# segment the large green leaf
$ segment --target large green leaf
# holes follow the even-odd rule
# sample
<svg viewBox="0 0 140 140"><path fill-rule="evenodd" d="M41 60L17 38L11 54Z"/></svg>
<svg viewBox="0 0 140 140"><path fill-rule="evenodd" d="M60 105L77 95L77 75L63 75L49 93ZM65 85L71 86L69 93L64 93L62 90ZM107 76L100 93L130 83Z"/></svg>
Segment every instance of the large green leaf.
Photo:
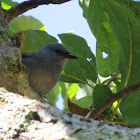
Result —
<svg viewBox="0 0 140 140"><path fill-rule="evenodd" d="M128 85L132 85L132 84L140 82L140 38L139 40L140 36L140 18L138 17L137 17L134 19L136 20L131 23L132 39L132 46L133 44L132 49L132 60L131 71L128 83Z"/></svg>
<svg viewBox="0 0 140 140"><path fill-rule="evenodd" d="M111 26L113 30L115 35L116 35L116 39L118 40L119 46L119 69L122 75L122 81L125 86L127 85L128 79L130 74L130 70L132 58L132 50L131 35L130 26L129 22L128 17L125 11L116 1L112 0L113 1L107 0L105 1L101 1L103 2L103 6L105 10L109 17L109 21Z"/></svg>
<svg viewBox="0 0 140 140"><path fill-rule="evenodd" d="M95 108L105 101L112 95L112 91L110 89L107 85L103 85L99 84L95 86L97 87L94 88L93 95L93 104Z"/></svg>
<svg viewBox="0 0 140 140"><path fill-rule="evenodd" d="M123 116L123 119L124 123L127 123L125 124L137 127L140 126L140 92L136 93L133 93L125 98L122 103L120 107L121 112Z"/></svg>
<svg viewBox="0 0 140 140"><path fill-rule="evenodd" d="M87 20L91 30L92 30L93 33L96 38L98 37L98 33L100 28L100 18L103 13L102 12L102 7L100 1L101 0L79 0L79 3L82 8L84 12L83 14L84 16Z"/></svg>
<svg viewBox="0 0 140 140"><path fill-rule="evenodd" d="M97 76L96 68L95 57L93 53L91 51L86 41L82 38L76 35L72 34L60 34L59 36L63 44L74 54L78 56L78 59L76 60L69 61L65 67L60 80L62 81L69 82L73 82L84 83L88 84L87 79L91 80L92 81L96 82Z"/></svg>
<svg viewBox="0 0 140 140"><path fill-rule="evenodd" d="M12 21L10 24L10 31L11 29L12 33L19 32L31 29L34 30L41 30L45 31L45 27L43 25L40 21L36 19L31 16L22 16L18 17L13 20Z"/></svg>
<svg viewBox="0 0 140 140"><path fill-rule="evenodd" d="M59 36L62 42L72 53L85 58L90 60L90 62L92 62L95 66L95 57L87 43L84 38L81 37L73 34L59 34Z"/></svg>
<svg viewBox="0 0 140 140"><path fill-rule="evenodd" d="M47 32L38 30L27 30L23 32L24 34L25 40L22 48L22 52L32 52L37 51L42 47L44 46L42 45L53 42L58 42L57 39L49 35Z"/></svg>
<svg viewBox="0 0 140 140"><path fill-rule="evenodd" d="M138 15L137 17L137 11L132 9L122 1L118 0L118 1L111 0L113 1L105 0L107 1L102 1L106 12L107 13L109 18L110 24L119 43L119 69L122 75L122 83L121 87L123 88L127 86L129 86L138 82L140 82L140 76L139 78L140 72L140 60L139 62L140 54L140 40L139 42L140 34L140 19ZM140 104L140 94L138 93L134 93L124 98L120 106L120 110L122 114L124 121L125 122L130 125L136 126L140 126L139 120L140 116L140 112L139 108ZM136 13L133 12L135 11Z"/></svg>
<svg viewBox="0 0 140 140"><path fill-rule="evenodd" d="M128 85L131 85L140 82L140 39L139 41L140 35L140 21L139 17L137 17L134 19L136 20L131 23L132 37L132 42L133 47L132 56L132 61L131 72L129 78ZM124 98L120 107L120 110L124 118L123 118L125 123L134 126L140 126L140 107L139 109L140 103L140 92L136 93L133 93L125 98Z"/></svg>
<svg viewBox="0 0 140 140"><path fill-rule="evenodd" d="M70 83L72 82L79 83L83 83L88 84L88 83L87 79L91 80L95 82L96 82L97 77L97 73L95 68L93 64L88 61L88 60L84 58L79 56L77 60L71 60L73 61L69 60L69 61L66 65L63 72L62 73L60 80L66 82Z"/></svg>
<svg viewBox="0 0 140 140"><path fill-rule="evenodd" d="M96 52L96 60L97 70L99 74L103 77L107 77L114 73L118 71L118 43L115 38L111 28L107 23L103 22L101 24L100 30L97 41ZM105 52L108 56L105 58L104 59L103 52Z"/></svg>

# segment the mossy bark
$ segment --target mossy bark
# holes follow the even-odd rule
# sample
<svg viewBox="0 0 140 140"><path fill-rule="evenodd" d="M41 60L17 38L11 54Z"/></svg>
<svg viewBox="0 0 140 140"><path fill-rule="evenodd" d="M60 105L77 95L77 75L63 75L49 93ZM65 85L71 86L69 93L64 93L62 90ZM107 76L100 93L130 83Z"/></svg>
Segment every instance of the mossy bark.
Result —
<svg viewBox="0 0 140 140"><path fill-rule="evenodd" d="M38 95L31 90L28 81L28 74L25 68L21 63L21 53L19 48L17 47L16 42L12 36L10 32L9 27L6 21L6 15L7 17L5 10L3 10L0 6L0 87L3 87L10 91L24 95L25 95L31 98L38 98Z"/></svg>

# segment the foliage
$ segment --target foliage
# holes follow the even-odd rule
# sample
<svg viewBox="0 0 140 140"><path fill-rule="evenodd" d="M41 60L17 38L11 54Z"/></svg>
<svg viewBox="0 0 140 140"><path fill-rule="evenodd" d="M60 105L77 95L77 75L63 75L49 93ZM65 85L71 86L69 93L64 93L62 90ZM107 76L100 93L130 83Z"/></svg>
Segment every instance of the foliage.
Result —
<svg viewBox="0 0 140 140"><path fill-rule="evenodd" d="M68 98L75 103L82 107L87 107L92 103L95 108L110 96L110 95L115 93L126 87L134 84L140 82L140 63L139 59L140 53L140 16L139 18L140 10L140 2L121 0L101 0L103 1L95 0L79 0L79 4L83 10L83 15L87 20L93 34L97 38L96 51L96 57L92 52L85 39L73 34L60 34L58 35L64 45L68 47L70 51L78 56L78 59L76 60L69 61L63 71L60 81L52 91L46 95L47 98L54 106L57 100L58 96L61 92L64 99L65 108L67 107L66 102L67 103ZM41 47L46 43L53 42L57 42L57 39L56 39L45 32L44 27L40 21L31 17L20 16L14 19L10 24L10 29L12 33L23 31L25 38L24 45L21 51L33 51L37 50ZM114 117L107 121L114 120L114 121L119 120L125 124L133 126L140 126L140 92L129 95L124 98L119 106L120 112L114 112L114 105L110 109L112 113L118 114ZM3 8L7 9L17 4L9 0L2 0L2 4ZM83 98L78 100L79 91L83 94ZM102 77L107 77L107 80L102 80L101 81ZM107 57L105 59L103 53L107 53ZM115 75L116 77L111 81L109 80ZM63 82L66 82L70 84L64 84Z"/></svg>

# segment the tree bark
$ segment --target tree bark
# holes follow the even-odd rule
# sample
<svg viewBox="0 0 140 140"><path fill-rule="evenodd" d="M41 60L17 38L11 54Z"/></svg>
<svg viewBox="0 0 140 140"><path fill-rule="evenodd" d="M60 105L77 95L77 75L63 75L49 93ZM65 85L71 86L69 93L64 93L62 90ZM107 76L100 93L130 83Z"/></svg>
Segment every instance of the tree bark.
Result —
<svg viewBox="0 0 140 140"><path fill-rule="evenodd" d="M58 109L46 103L43 103L34 99L30 99L26 97L9 92L3 88L0 88L0 124L0 139L6 139L29 140L31 139L36 140L53 140L64 139L79 140L77 139L86 140L95 140L99 139L103 140L126 139L133 139L137 140L140 139L140 128L129 128L118 125L106 123L104 123L91 119L87 119L81 116L72 114L58 110Z"/></svg>
<svg viewBox="0 0 140 140"><path fill-rule="evenodd" d="M38 98L39 100L39 96L34 92L31 89L28 82L28 74L25 68L21 63L21 53L19 48L17 48L16 39L15 41L11 34L6 20L7 13L5 10L4 11L0 5L0 87L4 87L10 91L24 95L25 95L31 98Z"/></svg>

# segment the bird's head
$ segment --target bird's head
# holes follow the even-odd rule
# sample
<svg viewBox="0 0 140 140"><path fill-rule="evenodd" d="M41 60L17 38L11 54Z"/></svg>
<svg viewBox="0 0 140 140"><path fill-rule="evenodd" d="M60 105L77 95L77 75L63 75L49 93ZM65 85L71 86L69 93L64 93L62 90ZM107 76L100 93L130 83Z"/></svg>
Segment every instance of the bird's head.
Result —
<svg viewBox="0 0 140 140"><path fill-rule="evenodd" d="M52 53L58 57L60 59L77 59L77 57L71 53L70 52L68 49L61 44L55 42L53 43L49 43L44 46L43 49Z"/></svg>
<svg viewBox="0 0 140 140"><path fill-rule="evenodd" d="M53 43L49 43L45 45L42 49L47 52L49 53L49 55L53 56L51 57L55 57L60 61L62 68L63 68L66 63L68 59L77 59L77 56L73 55L75 54L70 53L70 52L66 47L61 44L55 42Z"/></svg>

